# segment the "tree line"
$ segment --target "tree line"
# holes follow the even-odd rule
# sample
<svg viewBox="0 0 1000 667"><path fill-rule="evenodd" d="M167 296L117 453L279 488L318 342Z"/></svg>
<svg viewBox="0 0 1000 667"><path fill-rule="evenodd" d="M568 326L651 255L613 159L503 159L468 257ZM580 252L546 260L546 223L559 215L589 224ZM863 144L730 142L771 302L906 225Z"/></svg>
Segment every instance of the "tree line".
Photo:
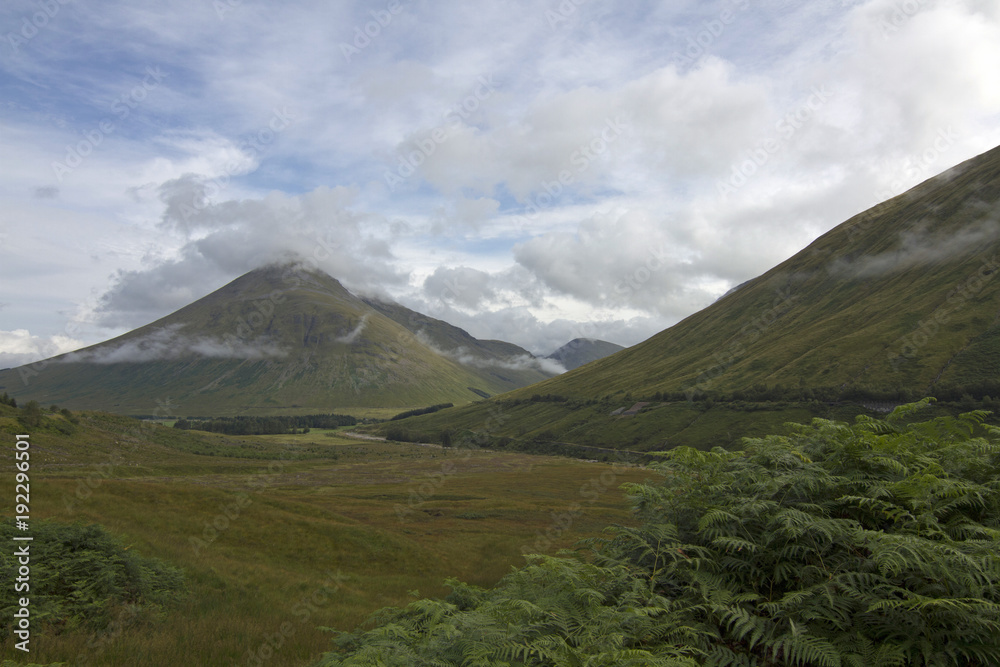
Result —
<svg viewBox="0 0 1000 667"><path fill-rule="evenodd" d="M399 413L390 418L390 421L394 421L404 419L410 417L433 413L448 408L453 407L453 403L442 403L423 408L413 409Z"/></svg>
<svg viewBox="0 0 1000 667"><path fill-rule="evenodd" d="M247 416L221 417L206 419L179 419L174 424L175 429L207 431L229 435L254 435L306 433L312 428L332 429L344 426L352 426L357 424L357 419L351 415L328 414L317 414L300 416Z"/></svg>
<svg viewBox="0 0 1000 667"><path fill-rule="evenodd" d="M866 401L907 403L916 401L923 395L922 391L908 388L862 384L843 386L792 386L780 384L755 383L743 389L730 391L658 391L645 397L637 397L636 400L671 401L701 401L710 400L718 402L753 401L804 401L839 402ZM971 399L976 401L989 400L1000 397L1000 380L986 380L978 382L961 384L934 384L933 393L937 400L955 402Z"/></svg>

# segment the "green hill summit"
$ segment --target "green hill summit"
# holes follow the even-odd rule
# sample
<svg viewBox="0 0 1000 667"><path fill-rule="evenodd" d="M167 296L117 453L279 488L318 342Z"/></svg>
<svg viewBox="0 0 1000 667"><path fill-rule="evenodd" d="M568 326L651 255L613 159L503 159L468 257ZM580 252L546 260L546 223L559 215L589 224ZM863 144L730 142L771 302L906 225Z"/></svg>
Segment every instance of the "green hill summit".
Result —
<svg viewBox="0 0 1000 667"><path fill-rule="evenodd" d="M520 347L505 342L477 340L461 329L392 303L356 296L327 274L291 264L253 270L203 298L159 320L108 341L34 364L0 372L0 387L20 399L59 404L76 409L100 409L129 414L221 415L326 410L343 406L410 407L449 402L461 404L542 380L552 375L540 361Z"/></svg>

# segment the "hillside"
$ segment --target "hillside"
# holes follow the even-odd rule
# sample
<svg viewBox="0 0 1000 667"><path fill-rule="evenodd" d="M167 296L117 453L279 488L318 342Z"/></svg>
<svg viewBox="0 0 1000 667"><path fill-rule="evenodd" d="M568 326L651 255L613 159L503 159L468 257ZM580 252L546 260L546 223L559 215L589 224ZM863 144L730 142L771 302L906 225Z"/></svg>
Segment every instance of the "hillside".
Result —
<svg viewBox="0 0 1000 667"><path fill-rule="evenodd" d="M101 409L125 414L196 415L266 414L283 412L316 413L346 406L413 407L446 402L460 404L542 380L550 376L528 352L514 345L495 341L477 341L462 330L399 306L360 299L327 274L290 266L270 266L246 274L205 297L161 319L109 341L39 363L0 372L0 388L23 401L34 399L46 405L55 403L77 409Z"/></svg>
<svg viewBox="0 0 1000 667"><path fill-rule="evenodd" d="M580 370L550 380L514 396L541 392L588 398L618 391L646 395L661 391L692 393L745 390L757 384L816 387L845 385L908 389L920 393L933 393L936 386L970 384L997 378L1000 367L1000 281L994 280L1000 263L1000 154L998 147L840 224L799 253L705 309L644 342Z"/></svg>
<svg viewBox="0 0 1000 667"><path fill-rule="evenodd" d="M969 392L977 397L1000 394L1000 281L995 280L1000 264L1000 151L997 147L842 223L784 262L679 323L644 342L570 372L502 396L487 406L470 406L404 422L403 426L428 434L447 428L482 430L491 411L503 410L504 421L494 419L489 429L492 436L553 438L592 443L596 433L605 434L609 444L652 447L705 422L707 406L689 402L710 398L727 401L788 399L808 402L816 398L829 401L848 396L896 401L927 395ZM701 446L714 431L723 445L764 421L761 411L740 415L730 411L697 437ZM793 418L826 415L814 405ZM629 422L620 412L645 401Z"/></svg>
<svg viewBox="0 0 1000 667"><path fill-rule="evenodd" d="M585 338L576 338L546 357L559 363L568 370L573 370L583 365L611 355L626 348L616 344L601 340Z"/></svg>

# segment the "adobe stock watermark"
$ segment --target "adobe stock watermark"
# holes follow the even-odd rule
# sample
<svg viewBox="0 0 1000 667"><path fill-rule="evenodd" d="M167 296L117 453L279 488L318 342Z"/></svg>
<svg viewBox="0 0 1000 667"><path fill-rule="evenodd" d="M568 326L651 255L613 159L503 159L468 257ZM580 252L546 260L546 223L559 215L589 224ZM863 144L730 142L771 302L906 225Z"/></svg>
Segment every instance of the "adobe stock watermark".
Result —
<svg viewBox="0 0 1000 667"><path fill-rule="evenodd" d="M395 170L384 170L384 180L392 192L415 172L428 159L437 152L439 146L447 142L450 137L448 127L458 127L482 106L496 91L496 85L491 74L480 76L477 80L478 84L471 93L443 114L448 123L434 128L424 138L414 142L415 147L399 158Z"/></svg>
<svg viewBox="0 0 1000 667"><path fill-rule="evenodd" d="M520 546L521 555L534 554L540 554L551 549L557 541L569 532L586 511L588 507L594 506L604 494L616 487L619 475L623 474L627 469L619 455L619 459L611 468L596 475L582 484L578 492L580 500L570 503L561 513L551 512L550 516L552 520L551 525L544 531L536 530L534 542Z"/></svg>
<svg viewBox="0 0 1000 667"><path fill-rule="evenodd" d="M750 0L737 0L733 3L734 9L728 8L719 13L716 18L704 22L698 31L694 36L689 36L684 50L675 52L672 56L671 61L681 67L690 68L705 56L710 48L738 18L738 14L748 9L750 5Z"/></svg>
<svg viewBox="0 0 1000 667"><path fill-rule="evenodd" d="M242 6L244 0L213 0L213 7L219 20L225 20L225 15Z"/></svg>
<svg viewBox="0 0 1000 667"><path fill-rule="evenodd" d="M39 0L35 3L39 9L31 14L23 16L18 32L8 32L6 38L11 48L13 54L17 54L21 47L25 45L49 25L52 19L56 17L64 5L69 4L73 0Z"/></svg>
<svg viewBox="0 0 1000 667"><path fill-rule="evenodd" d="M621 275L621 279L617 281L613 287L613 299L609 297L607 308L616 309L629 306L629 301L631 297L646 289L657 273L667 266L669 257L669 247L662 244L657 247L647 247L646 256L638 261L634 268ZM593 321L575 322L568 336L572 344L579 339L601 338L601 328Z"/></svg>
<svg viewBox="0 0 1000 667"><path fill-rule="evenodd" d="M354 37L351 43L341 42L339 47L345 59L349 64L354 56L358 55L369 46L381 35L382 31L390 25L395 17L403 11L403 4L398 0L389 0L385 8L381 10L370 10L369 14L373 20L354 27L353 35Z"/></svg>
<svg viewBox="0 0 1000 667"><path fill-rule="evenodd" d="M931 146L919 153L905 157L902 162L902 176L892 181L887 188L876 192L876 198L881 202L905 191L913 182L928 176L942 155L955 145L959 137L951 125L938 130Z"/></svg>
<svg viewBox="0 0 1000 667"><path fill-rule="evenodd" d="M157 407L153 410L152 415L159 418L169 418L177 415L182 404L174 403L170 397L166 397L165 399L156 398L155 400Z"/></svg>
<svg viewBox="0 0 1000 667"><path fill-rule="evenodd" d="M775 126L776 135L759 142L755 147L747 151L744 158L731 166L731 172L728 179L718 181L716 185L717 193L723 201L742 187L777 154L782 151L799 130L803 128L829 100L832 94L825 85L813 87L812 91L803 103L793 111L786 114Z"/></svg>
<svg viewBox="0 0 1000 667"><path fill-rule="evenodd" d="M448 478L458 473L458 467L454 461L443 461L439 472L425 474L417 486L411 485L406 505L398 503L393 507L398 519L402 523L436 495L445 484ZM499 406L491 406L481 430L467 433L454 445L455 449L466 450L461 462L469 461L474 452L489 444L490 437L510 419Z"/></svg>
<svg viewBox="0 0 1000 667"><path fill-rule="evenodd" d="M926 0L902 0L894 3L892 10L888 15L884 15L878 22L878 27L884 39L888 39L919 13L926 5Z"/></svg>
<svg viewBox="0 0 1000 667"><path fill-rule="evenodd" d="M145 68L146 73L140 84L135 86L112 102L110 109L117 119L109 117L101 120L96 127L83 133L83 138L75 144L66 145L66 154L62 162L53 161L51 165L55 176L60 183L77 168L103 143L106 137L112 134L120 127L120 123L128 118L132 111L138 107L148 96L150 92L157 88L168 75L157 66L149 66Z"/></svg>
<svg viewBox="0 0 1000 667"><path fill-rule="evenodd" d="M965 306L969 301L982 291L1000 269L1000 259L996 254L984 260L978 270L966 279L962 281L960 285L949 292L945 304L937 308L931 316L919 322L916 329L894 341L895 351L888 352L888 360L893 370L898 371L902 365L916 357L921 349L929 343L939 332L941 327L949 322L955 313Z"/></svg>
<svg viewBox="0 0 1000 667"><path fill-rule="evenodd" d="M100 463L93 463L88 466L89 472L78 480L76 489L73 494L63 494L62 499L65 513L70 514L76 511L78 504L88 500L96 489L105 481L112 478L115 470L120 467L127 465L130 456L116 456L121 450L110 452L107 461ZM135 453L138 446L134 443L129 449L128 454Z"/></svg>
<svg viewBox="0 0 1000 667"><path fill-rule="evenodd" d="M244 655L246 659L244 664L248 667L261 667L273 658L294 636L300 627L309 622L315 615L332 602L333 596L349 578L338 569L336 573L327 570L326 578L320 586L312 592L301 597L291 608L292 616L298 620L297 625L286 619L274 632L264 635L259 645L246 651Z"/></svg>
<svg viewBox="0 0 1000 667"><path fill-rule="evenodd" d="M518 216L519 227L525 226L538 217L542 210L554 204L566 188L576 183L577 179L589 170L592 163L608 152L611 147L629 127L622 114L606 120L604 124L592 139L579 145L569 156L567 167L560 170L552 181L543 179L535 190L539 193L534 197L528 196L524 212Z"/></svg>
<svg viewBox="0 0 1000 667"><path fill-rule="evenodd" d="M959 136L952 126L938 129L932 144L922 152L904 157L901 162L902 175L894 179L885 187L875 191L873 201L858 220L851 224L847 229L849 241L853 241L856 237L869 229L877 216L871 209L880 203L899 195L915 185L919 180L928 178L935 165L943 155L957 143Z"/></svg>
<svg viewBox="0 0 1000 667"><path fill-rule="evenodd" d="M219 195L228 188L234 176L252 173L259 168L259 158L266 154L278 136L288 128L296 118L296 113L287 106L272 109L272 116L265 125L252 134L243 138L237 147L242 157L230 159L224 166L222 174L207 181L203 191L192 196L190 203L180 204L179 211L186 222L193 217L210 206L210 200ZM253 168L246 169L249 164Z"/></svg>
<svg viewBox="0 0 1000 667"><path fill-rule="evenodd" d="M136 430L131 430L121 433L121 440L115 439L114 448L109 452L105 461L87 465L87 474L78 479L76 489L72 495L63 493L62 499L65 514L71 514L76 511L79 504L89 500L95 490L105 481L112 479L116 470L122 468L127 468L135 458L134 454L139 450L140 445L145 441L139 438L148 438L150 426L145 423L140 423Z"/></svg>
<svg viewBox="0 0 1000 667"><path fill-rule="evenodd" d="M545 13L545 17L549 24L550 28L555 29L564 23L568 24L571 18L576 12L587 0L562 0L555 9L548 9Z"/></svg>
<svg viewBox="0 0 1000 667"><path fill-rule="evenodd" d="M93 660L100 658L109 645L121 636L126 630L134 625L140 616L139 606L131 604L122 607L112 621L98 633L89 638L84 648L74 659L74 667L86 667L91 664Z"/></svg>
<svg viewBox="0 0 1000 667"><path fill-rule="evenodd" d="M623 279L617 282L614 287L614 292L624 301L629 297L638 292L652 279L653 275L665 266L668 254L662 245L658 248L649 248L649 256L630 273L626 274Z"/></svg>
<svg viewBox="0 0 1000 667"><path fill-rule="evenodd" d="M254 341L255 337L255 332L265 326L269 322L275 311L275 305L284 302L286 298L281 289L275 289L265 296L249 302L254 306L249 314L237 317L234 332L223 334L223 343L231 352L235 353Z"/></svg>
<svg viewBox="0 0 1000 667"><path fill-rule="evenodd" d="M712 387L716 380L748 352L748 347L765 335L779 318L792 308L797 297L786 288L776 290L776 297L769 308L743 325L737 338L726 347L715 352L712 357L716 363L709 367L701 369L694 383L683 390L687 400L691 401L699 394L707 391Z"/></svg>
<svg viewBox="0 0 1000 667"><path fill-rule="evenodd" d="M281 457L268 463L267 468L259 470L246 478L250 492L238 492L230 502L220 504L217 512L211 520L203 522L203 529L200 536L190 536L188 541L196 557L213 544L241 517L243 513L254 501L250 494L258 494L276 484L278 480L278 475L284 472L287 461L286 457Z"/></svg>

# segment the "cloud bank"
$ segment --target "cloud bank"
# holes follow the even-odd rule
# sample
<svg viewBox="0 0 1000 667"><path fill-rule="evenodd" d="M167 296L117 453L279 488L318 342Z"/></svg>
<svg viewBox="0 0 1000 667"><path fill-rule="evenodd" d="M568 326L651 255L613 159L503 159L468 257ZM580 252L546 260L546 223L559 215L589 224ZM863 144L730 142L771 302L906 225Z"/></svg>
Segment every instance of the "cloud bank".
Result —
<svg viewBox="0 0 1000 667"><path fill-rule="evenodd" d="M90 363L94 364L137 363L173 360L196 357L217 359L264 360L284 357L287 353L276 346L262 341L244 342L233 337L226 341L202 337L183 335L181 325L172 325L152 332L138 339L126 341L117 345L103 346L95 350L85 350L70 353L60 359L61 363Z"/></svg>
<svg viewBox="0 0 1000 667"><path fill-rule="evenodd" d="M61 4L58 15L24 43L0 39L1 152L14 158L0 162L0 302L4 302L0 358L25 360L65 349L66 339L91 344L155 320L261 265L297 257L339 279L352 290L380 294L464 328L480 338L501 338L543 354L578 336L631 345L669 326L798 251L834 225L1000 142L1000 5L980 0L855 0L838 3L760 3L732 0L685 3L638 2L612 7L606 3L464 2L408 3L362 47L353 42L371 19L369 3L264 2L214 3L107 1L98 15L80 3ZM16 34L38 4L13 0L0 11L0 35ZM860 270L879 270L906 257L886 257Z"/></svg>
<svg viewBox="0 0 1000 667"><path fill-rule="evenodd" d="M414 336L418 341L439 355L452 360L460 364L482 369L531 370L540 371L549 375L557 375L566 372L565 366L554 360L526 355L521 355L500 359L486 359L474 354L467 348L461 346L451 350L445 350L435 345L427 334L419 330Z"/></svg>

